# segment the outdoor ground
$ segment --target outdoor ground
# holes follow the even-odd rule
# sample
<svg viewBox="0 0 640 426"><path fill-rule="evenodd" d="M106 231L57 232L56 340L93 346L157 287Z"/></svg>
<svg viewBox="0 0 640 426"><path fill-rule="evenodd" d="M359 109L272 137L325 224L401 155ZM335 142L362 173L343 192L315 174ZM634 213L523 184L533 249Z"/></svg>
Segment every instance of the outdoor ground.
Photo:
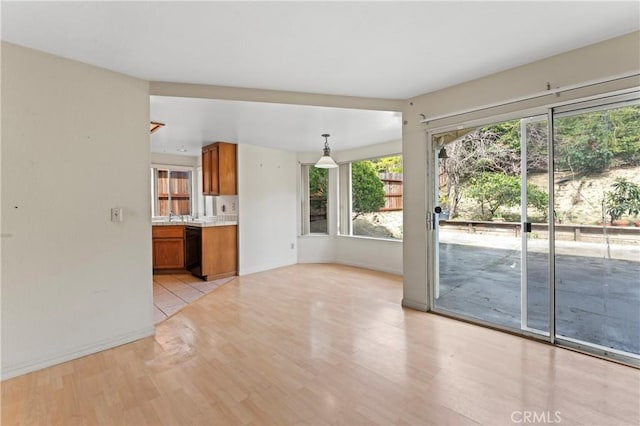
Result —
<svg viewBox="0 0 640 426"><path fill-rule="evenodd" d="M555 268L556 278L556 327L559 335L633 353L640 355L640 246L615 246L616 258L606 258L604 245L600 244L563 241L556 256ZM436 306L456 313L516 329L521 327L520 277L521 273L519 238L494 237L485 235L472 241L467 233L445 232L441 237L439 248L440 297L436 301ZM527 326L544 331L548 329L548 256L540 246L528 254L528 317Z"/></svg>
<svg viewBox="0 0 640 426"><path fill-rule="evenodd" d="M353 234L358 235L382 238L402 239L403 233L403 211L389 211L387 212L380 212L364 214L360 216L353 221Z"/></svg>

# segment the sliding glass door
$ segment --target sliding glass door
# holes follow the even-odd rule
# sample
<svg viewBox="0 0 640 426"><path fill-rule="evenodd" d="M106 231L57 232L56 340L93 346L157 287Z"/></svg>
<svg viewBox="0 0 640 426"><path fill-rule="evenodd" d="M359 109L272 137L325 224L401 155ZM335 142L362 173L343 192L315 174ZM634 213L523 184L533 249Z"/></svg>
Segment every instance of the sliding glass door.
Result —
<svg viewBox="0 0 640 426"><path fill-rule="evenodd" d="M555 300L556 338L572 346L595 349L602 353L636 357L640 354L640 218L640 104L636 97L609 99L605 102L587 102L554 110L554 213L556 217L555 234Z"/></svg>
<svg viewBox="0 0 640 426"><path fill-rule="evenodd" d="M548 336L550 319L549 278L549 160L549 124L546 115L524 119L520 121L522 156L522 194L521 213L523 228L522 237L523 255L522 259L521 304L522 315L520 329L542 335Z"/></svg>
<svg viewBox="0 0 640 426"><path fill-rule="evenodd" d="M640 357L640 103L637 93L607 98L540 111L539 115L431 133L430 162L432 175L430 225L431 309L436 312L532 336L619 359L637 365Z"/></svg>
<svg viewBox="0 0 640 426"><path fill-rule="evenodd" d="M437 272L434 277L433 304L434 310L508 329L532 333L548 333L549 302L548 293L548 149L547 115L542 115L438 134L433 136L437 153L433 154L438 163L435 172L433 227L434 268Z"/></svg>

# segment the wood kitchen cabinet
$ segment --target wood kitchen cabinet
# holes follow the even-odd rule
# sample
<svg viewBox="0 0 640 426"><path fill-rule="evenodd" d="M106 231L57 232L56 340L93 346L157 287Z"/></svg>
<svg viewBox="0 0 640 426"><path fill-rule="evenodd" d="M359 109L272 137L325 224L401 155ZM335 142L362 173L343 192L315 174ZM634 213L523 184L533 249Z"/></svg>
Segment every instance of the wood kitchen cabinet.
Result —
<svg viewBox="0 0 640 426"><path fill-rule="evenodd" d="M201 253L201 262L200 269L198 274L207 280L211 280L233 276L237 275L237 267L238 263L237 256L237 225L230 225L228 226L215 226L202 228L201 241L202 248Z"/></svg>
<svg viewBox="0 0 640 426"><path fill-rule="evenodd" d="M153 270L183 269L185 265L184 252L184 226L152 226Z"/></svg>
<svg viewBox="0 0 640 426"><path fill-rule="evenodd" d="M203 187L203 195L237 195L237 168L236 164L237 152L237 145L224 142L216 142L202 148L202 165Z"/></svg>

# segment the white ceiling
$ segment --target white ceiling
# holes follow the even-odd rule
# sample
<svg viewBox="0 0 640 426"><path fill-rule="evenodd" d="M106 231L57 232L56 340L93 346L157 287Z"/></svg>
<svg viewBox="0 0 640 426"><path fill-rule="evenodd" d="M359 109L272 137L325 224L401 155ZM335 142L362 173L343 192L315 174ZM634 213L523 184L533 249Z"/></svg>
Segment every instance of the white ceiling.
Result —
<svg viewBox="0 0 640 426"><path fill-rule="evenodd" d="M332 149L346 149L401 139L401 113L265 103L151 96L151 119L167 125L151 135L152 151L180 154L177 149L187 148L185 155L199 155L201 146L214 141L227 141L301 152L317 151L320 156L324 144L323 133L330 133L329 143Z"/></svg>
<svg viewBox="0 0 640 426"><path fill-rule="evenodd" d="M166 81L382 98L405 99L640 29L640 1L490 2L481 1L345 2L18 2L1 1L1 35L4 40L152 81ZM340 149L376 142L399 130L386 126L398 117L390 113L251 103L154 98L151 104L151 120L166 121L167 126L153 135L154 151L173 151L183 145L189 149L213 140L228 140L305 151L315 150L322 145L320 133L331 133L331 148Z"/></svg>

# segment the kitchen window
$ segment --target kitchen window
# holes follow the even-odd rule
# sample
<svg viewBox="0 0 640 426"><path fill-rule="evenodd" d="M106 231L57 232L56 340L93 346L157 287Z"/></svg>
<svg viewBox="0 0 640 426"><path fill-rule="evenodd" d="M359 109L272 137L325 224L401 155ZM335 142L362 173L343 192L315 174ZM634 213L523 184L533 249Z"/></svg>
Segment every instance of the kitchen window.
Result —
<svg viewBox="0 0 640 426"><path fill-rule="evenodd" d="M152 173L152 213L154 217L166 217L170 215L191 215L193 210L193 170L186 168L179 168L155 167L151 169Z"/></svg>

